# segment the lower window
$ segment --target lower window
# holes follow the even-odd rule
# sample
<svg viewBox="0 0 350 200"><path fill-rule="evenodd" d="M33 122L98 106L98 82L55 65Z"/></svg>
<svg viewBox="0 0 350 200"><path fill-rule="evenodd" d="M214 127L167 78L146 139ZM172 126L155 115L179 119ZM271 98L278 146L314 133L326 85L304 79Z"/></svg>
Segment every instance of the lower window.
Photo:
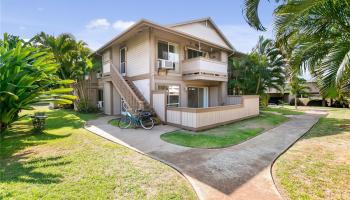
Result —
<svg viewBox="0 0 350 200"><path fill-rule="evenodd" d="M170 107L179 107L180 103L180 86L178 85L158 85L157 88L158 91L166 91L167 93L167 106Z"/></svg>

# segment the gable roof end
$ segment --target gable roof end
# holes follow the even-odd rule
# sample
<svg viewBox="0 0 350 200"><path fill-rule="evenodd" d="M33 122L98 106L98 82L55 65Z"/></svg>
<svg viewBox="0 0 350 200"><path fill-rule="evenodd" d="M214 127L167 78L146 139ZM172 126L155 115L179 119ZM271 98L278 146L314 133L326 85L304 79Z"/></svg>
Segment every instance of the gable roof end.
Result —
<svg viewBox="0 0 350 200"><path fill-rule="evenodd" d="M173 28L177 27L191 24L195 23L206 22L206 21L210 23L214 28L215 30L228 46L229 47L233 50L236 51L236 50L226 37L215 23L210 17L205 17L207 18L196 19L183 22L173 24L166 26L168 27L173 29Z"/></svg>

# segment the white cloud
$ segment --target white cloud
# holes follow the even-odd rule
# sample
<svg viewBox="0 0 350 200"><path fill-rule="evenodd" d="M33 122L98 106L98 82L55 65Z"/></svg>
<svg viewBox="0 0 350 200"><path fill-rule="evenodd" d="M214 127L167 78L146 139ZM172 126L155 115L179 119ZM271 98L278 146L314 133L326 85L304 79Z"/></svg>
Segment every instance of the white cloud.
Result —
<svg viewBox="0 0 350 200"><path fill-rule="evenodd" d="M113 23L113 24L105 18L98 18L100 19L95 19L90 21L85 27L83 30L74 34L77 38L86 42L92 50L96 50L97 49L110 40L135 23L134 21L130 21L118 20Z"/></svg>
<svg viewBox="0 0 350 200"><path fill-rule="evenodd" d="M86 26L87 29L108 29L110 27L110 23L107 19L103 18L99 18L101 19L95 19L90 21Z"/></svg>
<svg viewBox="0 0 350 200"><path fill-rule="evenodd" d="M245 25L239 24L241 25L221 25L219 26L222 31L231 43L236 49L238 51L246 53L250 52L252 49L256 44L260 35L262 35L266 38L273 38L273 30L272 26L268 26L266 32L257 31L249 26L250 25L244 24Z"/></svg>
<svg viewBox="0 0 350 200"><path fill-rule="evenodd" d="M132 21L129 21L117 20L117 21L113 23L113 27L114 29L122 31L125 30L131 26L136 22Z"/></svg>

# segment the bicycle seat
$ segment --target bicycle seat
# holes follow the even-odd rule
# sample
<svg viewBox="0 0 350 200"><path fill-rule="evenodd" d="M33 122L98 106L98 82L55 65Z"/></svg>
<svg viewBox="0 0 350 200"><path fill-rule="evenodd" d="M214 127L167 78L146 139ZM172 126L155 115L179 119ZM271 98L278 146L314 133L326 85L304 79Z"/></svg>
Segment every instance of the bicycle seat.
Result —
<svg viewBox="0 0 350 200"><path fill-rule="evenodd" d="M143 111L139 114L143 117L149 117L153 115L149 112L147 111Z"/></svg>

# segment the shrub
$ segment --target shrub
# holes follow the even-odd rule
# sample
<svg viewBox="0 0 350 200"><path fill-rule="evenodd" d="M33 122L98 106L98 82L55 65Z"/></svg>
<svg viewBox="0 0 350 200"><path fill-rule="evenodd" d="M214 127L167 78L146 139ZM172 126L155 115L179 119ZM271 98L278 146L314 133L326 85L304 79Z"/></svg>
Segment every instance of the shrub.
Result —
<svg viewBox="0 0 350 200"><path fill-rule="evenodd" d="M293 106L295 105L295 98L292 98L289 103L292 107ZM297 105L300 106L305 106L305 104L301 101L298 99L297 101Z"/></svg>
<svg viewBox="0 0 350 200"><path fill-rule="evenodd" d="M322 106L322 100L316 99L318 100L314 99L316 100L310 100L307 104L307 106Z"/></svg>
<svg viewBox="0 0 350 200"><path fill-rule="evenodd" d="M92 104L91 103L90 101L86 100L80 100L77 105L77 111L83 113L90 113L97 112L98 110L98 108Z"/></svg>

